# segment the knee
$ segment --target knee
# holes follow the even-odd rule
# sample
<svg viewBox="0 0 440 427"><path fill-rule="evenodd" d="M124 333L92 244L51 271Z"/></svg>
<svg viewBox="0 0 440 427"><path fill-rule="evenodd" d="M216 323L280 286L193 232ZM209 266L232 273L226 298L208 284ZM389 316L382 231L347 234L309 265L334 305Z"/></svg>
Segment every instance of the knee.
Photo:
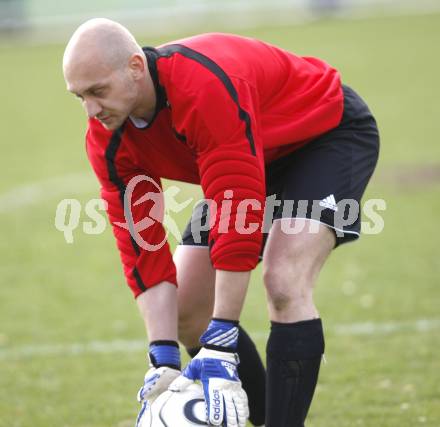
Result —
<svg viewBox="0 0 440 427"><path fill-rule="evenodd" d="M263 267L263 278L269 304L277 311L282 311L289 307L306 305L312 302L313 277L314 277L313 271L308 264L302 264L299 260L294 262L281 261L274 263L266 263Z"/></svg>
<svg viewBox="0 0 440 427"><path fill-rule="evenodd" d="M190 348L195 347L199 345L199 339L201 335L208 325L208 320L199 316L197 310L185 309L179 309L178 328L178 334L179 340L185 347Z"/></svg>

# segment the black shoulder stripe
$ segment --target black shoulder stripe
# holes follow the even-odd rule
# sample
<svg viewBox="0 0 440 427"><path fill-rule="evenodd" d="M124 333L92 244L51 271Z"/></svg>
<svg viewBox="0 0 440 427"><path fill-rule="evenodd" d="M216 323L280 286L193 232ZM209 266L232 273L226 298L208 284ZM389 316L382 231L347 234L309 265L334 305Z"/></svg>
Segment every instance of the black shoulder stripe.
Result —
<svg viewBox="0 0 440 427"><path fill-rule="evenodd" d="M119 195L121 203L124 204L124 196L126 187L123 181L119 176L116 168L115 161L116 155L121 143L122 136L124 129L125 125L123 125L113 132L111 137L110 142L106 150L105 154L107 165L108 172L110 181L117 187L119 191Z"/></svg>
<svg viewBox="0 0 440 427"><path fill-rule="evenodd" d="M251 127L251 122L249 113L244 110L239 103L238 94L229 77L219 65L206 56L185 46L177 44L171 44L157 49L161 57L169 57L176 53L178 53L201 64L214 74L222 82L238 109L239 114L239 118L245 122L246 136L249 142L251 151L254 156L256 155L255 145Z"/></svg>
<svg viewBox="0 0 440 427"><path fill-rule="evenodd" d="M182 142L185 143L187 142L187 139L185 135L178 133L176 129L173 126L172 130L177 139Z"/></svg>
<svg viewBox="0 0 440 427"><path fill-rule="evenodd" d="M149 122L151 124L162 109L166 107L167 103L167 96L164 87L160 84L156 62L160 55L156 49L152 47L144 47L143 51L146 57L148 68L153 81L154 86L156 94L156 104L154 113L152 117Z"/></svg>
<svg viewBox="0 0 440 427"><path fill-rule="evenodd" d="M124 210L124 196L126 188L125 184L118 174L115 162L116 155L121 143L122 135L124 130L125 124L112 133L109 144L106 150L105 154L108 172L110 181L118 188L120 201ZM133 274L140 289L144 291L147 289L141 278L136 266L133 269ZM138 257L140 254L140 250L138 245L130 233L130 237L131 243L136 254Z"/></svg>

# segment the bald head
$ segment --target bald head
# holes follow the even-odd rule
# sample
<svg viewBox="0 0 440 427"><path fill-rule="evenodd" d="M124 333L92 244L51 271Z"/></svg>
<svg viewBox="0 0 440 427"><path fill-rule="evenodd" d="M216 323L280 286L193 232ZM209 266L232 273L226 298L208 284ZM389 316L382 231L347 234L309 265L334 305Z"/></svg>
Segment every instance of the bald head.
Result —
<svg viewBox="0 0 440 427"><path fill-rule="evenodd" d="M88 116L100 120L103 125L109 129L114 129L121 125L129 115L147 119L153 117L156 99L154 87L146 62L146 57L131 33L123 26L111 20L99 18L90 20L81 25L72 36L66 47L63 58L63 70L68 90L80 98Z"/></svg>
<svg viewBox="0 0 440 427"><path fill-rule="evenodd" d="M64 53L63 62L63 68L65 73L70 71L70 68L95 63L108 67L113 70L126 66L132 55L136 53L142 55L142 50L131 33L119 23L103 18L90 19L80 26L79 26L72 36L67 45Z"/></svg>

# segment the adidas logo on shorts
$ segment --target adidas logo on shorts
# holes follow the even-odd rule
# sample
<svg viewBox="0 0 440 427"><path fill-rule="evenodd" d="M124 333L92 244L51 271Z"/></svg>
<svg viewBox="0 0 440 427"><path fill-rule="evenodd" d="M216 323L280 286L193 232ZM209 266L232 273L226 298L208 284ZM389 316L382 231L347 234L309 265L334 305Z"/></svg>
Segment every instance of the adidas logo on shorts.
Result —
<svg viewBox="0 0 440 427"><path fill-rule="evenodd" d="M335 198L333 194L331 194L319 202L319 205L326 208L330 209L336 212L338 211L338 206L337 206Z"/></svg>

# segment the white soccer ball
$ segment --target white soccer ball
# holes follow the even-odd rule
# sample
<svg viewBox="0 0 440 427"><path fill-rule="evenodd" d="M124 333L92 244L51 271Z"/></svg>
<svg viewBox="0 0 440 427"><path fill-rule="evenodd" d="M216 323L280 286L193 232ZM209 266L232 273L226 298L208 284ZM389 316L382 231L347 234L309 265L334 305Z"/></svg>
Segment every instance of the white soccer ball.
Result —
<svg viewBox="0 0 440 427"><path fill-rule="evenodd" d="M142 415L139 424L140 427L183 427L208 426L207 422L206 409L202 387L197 384L191 384L187 389L181 392L177 392L167 391L161 394Z"/></svg>

